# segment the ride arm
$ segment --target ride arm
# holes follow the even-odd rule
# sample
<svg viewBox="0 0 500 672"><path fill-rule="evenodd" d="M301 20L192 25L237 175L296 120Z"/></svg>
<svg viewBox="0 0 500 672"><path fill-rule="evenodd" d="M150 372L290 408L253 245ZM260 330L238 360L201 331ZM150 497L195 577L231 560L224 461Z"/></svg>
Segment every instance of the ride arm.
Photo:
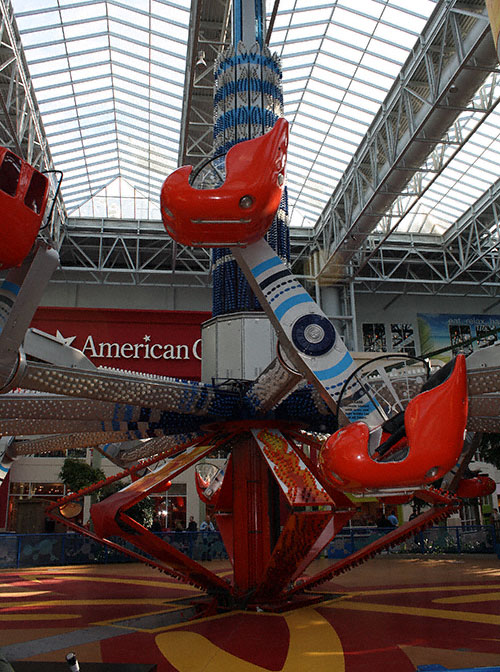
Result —
<svg viewBox="0 0 500 672"><path fill-rule="evenodd" d="M264 310L277 332L280 345L292 366L310 383L316 387L325 402L333 412L337 411L336 401L344 382L356 368L352 357L334 326L270 246L264 238L244 248L231 248L232 253ZM349 419L339 411L340 424L361 419L369 425L380 423L380 415L371 399L353 377L352 389L350 401L355 405L349 413Z"/></svg>

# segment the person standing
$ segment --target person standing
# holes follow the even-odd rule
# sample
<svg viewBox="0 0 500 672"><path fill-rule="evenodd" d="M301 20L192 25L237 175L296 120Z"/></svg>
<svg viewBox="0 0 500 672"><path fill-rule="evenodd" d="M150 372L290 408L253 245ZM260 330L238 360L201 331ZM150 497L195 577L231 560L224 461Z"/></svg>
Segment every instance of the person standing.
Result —
<svg viewBox="0 0 500 672"><path fill-rule="evenodd" d="M211 550L215 528L211 520L209 515L207 515L204 521L200 525L200 530L202 533L203 548L202 555L202 560L210 561L212 558L212 550Z"/></svg>
<svg viewBox="0 0 500 672"><path fill-rule="evenodd" d="M200 527L200 531L215 531L215 529L214 525L211 520L209 515L207 515L205 520L201 523Z"/></svg>
<svg viewBox="0 0 500 672"><path fill-rule="evenodd" d="M390 514L387 517L388 522L389 520L390 525L394 527L398 527L399 523L399 521L395 513L395 510L391 510Z"/></svg>
<svg viewBox="0 0 500 672"><path fill-rule="evenodd" d="M383 511L381 510L378 515L376 522L376 524L377 528L382 529L390 528L391 524L387 517L385 515Z"/></svg>

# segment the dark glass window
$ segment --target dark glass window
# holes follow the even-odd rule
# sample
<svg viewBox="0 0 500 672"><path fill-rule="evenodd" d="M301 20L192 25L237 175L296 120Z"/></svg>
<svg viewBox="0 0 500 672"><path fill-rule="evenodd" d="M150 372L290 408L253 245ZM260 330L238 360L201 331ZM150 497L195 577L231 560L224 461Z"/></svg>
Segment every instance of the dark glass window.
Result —
<svg viewBox="0 0 500 672"><path fill-rule="evenodd" d="M39 172L33 172L33 174L24 201L26 206L38 214L40 215L47 182L47 178Z"/></svg>
<svg viewBox="0 0 500 672"><path fill-rule="evenodd" d="M21 159L10 152L6 152L4 159L0 167L0 189L11 196L15 196L16 194L21 168Z"/></svg>

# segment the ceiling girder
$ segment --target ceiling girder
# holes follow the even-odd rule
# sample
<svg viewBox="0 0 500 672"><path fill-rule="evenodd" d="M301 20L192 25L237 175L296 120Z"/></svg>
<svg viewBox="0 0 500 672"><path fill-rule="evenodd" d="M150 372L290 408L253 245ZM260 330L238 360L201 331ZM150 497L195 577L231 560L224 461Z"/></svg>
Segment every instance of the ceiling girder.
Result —
<svg viewBox="0 0 500 672"><path fill-rule="evenodd" d="M450 155L449 148L458 147L464 142L461 129L456 127L457 115L464 109L482 82L498 65L485 7L471 0L439 4L426 26L419 43L406 63L316 225L315 232L317 246L323 250L323 262L318 275L320 281L327 282L356 277L375 251L365 242L385 215L388 233L392 232L401 218L413 206L422 190L421 174L417 172L438 144L443 143L439 150L443 158ZM443 161L436 163L437 156L433 154L428 168L436 174L442 169ZM486 115L496 102L484 95L481 100Z"/></svg>
<svg viewBox="0 0 500 672"><path fill-rule="evenodd" d="M214 83L214 63L218 54L225 46L229 46L228 30L231 2L227 0L216 2L205 0L193 0L190 21L183 110L179 156L179 165L197 165L213 153L213 105Z"/></svg>
<svg viewBox="0 0 500 672"><path fill-rule="evenodd" d="M199 287L206 287L210 285L211 258L208 250L191 248L176 244L166 233L161 222L133 220L128 221L111 219L74 219L69 221L65 234L65 239L60 251L61 257L61 271L55 273L54 282L78 281L83 271L92 273L95 280L112 284L135 284L140 285L165 284Z"/></svg>
<svg viewBox="0 0 500 672"><path fill-rule="evenodd" d="M12 6L10 0L0 0L0 143L41 171L51 171L54 167L41 119L32 81L28 70ZM51 227L49 232L56 245L60 244L62 223L67 218L62 200L58 198ZM50 174L51 195L56 192L57 178Z"/></svg>
<svg viewBox="0 0 500 672"><path fill-rule="evenodd" d="M460 295L483 297L496 297L500 287L500 180L458 220L455 226L442 236L419 234L394 234L372 257L356 280L356 290L411 294Z"/></svg>
<svg viewBox="0 0 500 672"><path fill-rule="evenodd" d="M498 256L500 187L495 184L444 236L388 235L466 139L468 131L455 118L465 108L488 115L500 98L495 81L469 102L478 84L494 69L496 62L483 5L473 1L440 3L411 58L407 62L318 223L316 230L291 229L293 271L307 280L342 278L355 281L356 291L370 291L485 296L497 297L500 280ZM67 231L56 225L56 233L61 244L62 269L56 273L55 282L72 282L207 287L210 283L210 251L183 247L168 239L160 222L73 219L67 221ZM212 152L212 61L227 37L229 3L198 0L193 4L179 163L196 163ZM39 167L52 165L10 1L0 0L2 15L0 55L0 141ZM59 221L67 219L59 203ZM372 233L376 223L382 233ZM333 250L332 265L326 261Z"/></svg>

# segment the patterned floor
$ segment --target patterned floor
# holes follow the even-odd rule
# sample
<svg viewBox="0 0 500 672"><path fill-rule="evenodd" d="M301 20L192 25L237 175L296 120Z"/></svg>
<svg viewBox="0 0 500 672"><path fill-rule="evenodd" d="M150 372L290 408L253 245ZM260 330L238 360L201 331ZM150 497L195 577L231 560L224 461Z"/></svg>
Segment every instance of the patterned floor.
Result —
<svg viewBox="0 0 500 672"><path fill-rule="evenodd" d="M418 665L441 664L451 669L500 665L500 562L495 555L414 558L386 554L323 586L326 597L323 603L280 614L236 612L188 621L193 614L192 601L200 595L196 589L177 583L146 567L129 564L0 571L0 647L9 660L64 661L67 651L75 651L85 672L85 662L157 663L159 672L257 672L261 670L292 672L413 672ZM212 563L218 573L229 574L227 562Z"/></svg>

